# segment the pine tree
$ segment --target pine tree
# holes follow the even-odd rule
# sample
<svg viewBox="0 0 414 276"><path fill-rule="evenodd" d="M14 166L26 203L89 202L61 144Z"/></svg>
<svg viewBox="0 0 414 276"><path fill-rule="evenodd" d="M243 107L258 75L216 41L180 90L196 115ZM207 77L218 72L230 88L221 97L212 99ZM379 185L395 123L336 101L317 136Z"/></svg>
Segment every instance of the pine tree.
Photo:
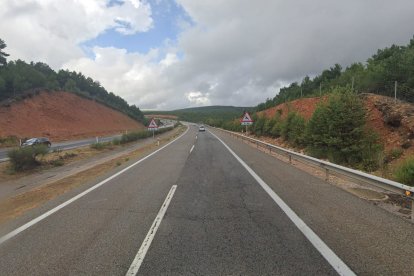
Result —
<svg viewBox="0 0 414 276"><path fill-rule="evenodd" d="M1 38L0 41L0 65L5 66L3 65L7 65L7 57L10 55L8 54L3 51L7 46L3 40Z"/></svg>

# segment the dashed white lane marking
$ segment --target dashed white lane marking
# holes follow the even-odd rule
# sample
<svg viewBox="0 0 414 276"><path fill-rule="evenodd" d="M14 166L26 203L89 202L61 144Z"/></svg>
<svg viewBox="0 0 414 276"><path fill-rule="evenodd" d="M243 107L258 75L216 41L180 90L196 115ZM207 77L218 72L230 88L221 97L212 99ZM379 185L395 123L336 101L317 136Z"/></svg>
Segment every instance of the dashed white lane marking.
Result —
<svg viewBox="0 0 414 276"><path fill-rule="evenodd" d="M213 136L215 136L227 149L239 162L250 174L261 186L282 210L311 243L327 261L336 271L340 275L355 275L355 273L336 255L310 227L306 225L304 221L271 189L240 157L226 144L218 137L214 133L210 132Z"/></svg>
<svg viewBox="0 0 414 276"><path fill-rule="evenodd" d="M190 154L192 152L195 146L196 145L193 145L190 150Z"/></svg>
<svg viewBox="0 0 414 276"><path fill-rule="evenodd" d="M170 190L155 219L149 230L130 267L126 274L128 276L134 276L137 274L140 267L150 246L155 235L160 225L177 187L177 185L173 185Z"/></svg>
<svg viewBox="0 0 414 276"><path fill-rule="evenodd" d="M0 244L1 244L17 235L22 232L41 221L63 208L75 201L103 185L113 179L135 166L142 162L150 157L173 143L182 137L187 133L190 128L188 128L185 132L175 139L174 140L155 151L141 159L129 166L115 174L93 186L92 187L77 195L65 202L57 206L43 214L30 221L7 234L0 238Z"/></svg>

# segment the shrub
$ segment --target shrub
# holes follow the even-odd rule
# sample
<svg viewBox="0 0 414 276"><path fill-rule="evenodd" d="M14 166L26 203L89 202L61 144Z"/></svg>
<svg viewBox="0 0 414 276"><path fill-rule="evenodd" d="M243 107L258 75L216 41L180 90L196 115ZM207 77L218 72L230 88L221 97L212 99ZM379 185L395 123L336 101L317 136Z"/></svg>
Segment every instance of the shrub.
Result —
<svg viewBox="0 0 414 276"><path fill-rule="evenodd" d="M152 131L143 130L143 131L132 132L125 134L122 135L120 140L120 144L123 144L135 141L146 138L151 137L152 137L153 134ZM155 135L158 135L174 129L174 127L169 127L165 128L161 128L156 131L155 130Z"/></svg>
<svg viewBox="0 0 414 276"><path fill-rule="evenodd" d="M90 148L98 150L101 150L106 148L110 146L111 144L111 142L97 142L99 143L94 143L90 145Z"/></svg>
<svg viewBox="0 0 414 276"><path fill-rule="evenodd" d="M283 138L288 141L292 144L296 146L304 145L305 140L304 138L305 126L306 124L304 118L302 117L298 114L294 112L289 112L288 116L284 122L282 122L280 131Z"/></svg>
<svg viewBox="0 0 414 276"><path fill-rule="evenodd" d="M272 129L275 123L276 123L275 120L271 119L265 119L265 122L263 128L263 134L269 136L271 136Z"/></svg>
<svg viewBox="0 0 414 276"><path fill-rule="evenodd" d="M31 169L41 164L37 159L38 156L42 156L48 153L48 147L41 145L37 146L20 148L13 149L8 152L8 156L13 170L18 171L22 171L26 170Z"/></svg>
<svg viewBox="0 0 414 276"><path fill-rule="evenodd" d="M64 160L60 158L55 160L54 160L50 162L51 165L55 167L63 166L64 164Z"/></svg>
<svg viewBox="0 0 414 276"><path fill-rule="evenodd" d="M264 129L264 125L266 120L263 116L259 117L258 117L254 122L251 129L253 130L253 132L256 136L260 136L264 134L263 129Z"/></svg>
<svg viewBox="0 0 414 276"><path fill-rule="evenodd" d="M271 136L272 136L276 138L277 138L281 136L282 128L283 125L281 121L275 120L275 122L271 130Z"/></svg>
<svg viewBox="0 0 414 276"><path fill-rule="evenodd" d="M120 138L116 138L112 140L112 144L115 145L120 145L121 143L121 139Z"/></svg>
<svg viewBox="0 0 414 276"><path fill-rule="evenodd" d="M389 161L393 160L394 159L398 159L403 153L403 149L401 148L394 148L392 149L391 149L388 155L390 160Z"/></svg>
<svg viewBox="0 0 414 276"><path fill-rule="evenodd" d="M394 175L397 181L410 186L414 186L414 158L410 158L401 163L397 168Z"/></svg>
<svg viewBox="0 0 414 276"><path fill-rule="evenodd" d="M123 134L120 140L120 143L123 144L135 141L152 136L152 132L148 131L139 131L137 132L132 132L125 134Z"/></svg>
<svg viewBox="0 0 414 276"><path fill-rule="evenodd" d="M72 152L73 153L70 153L66 152L63 157L65 159L72 158L77 156L77 154Z"/></svg>
<svg viewBox="0 0 414 276"><path fill-rule="evenodd" d="M15 136L8 136L6 137L0 137L0 144L1 146L12 147L18 145L19 145L19 139Z"/></svg>
<svg viewBox="0 0 414 276"><path fill-rule="evenodd" d="M328 102L320 104L315 111L308 124L306 131L306 139L308 142L308 152L316 153L322 157L327 158L332 162L340 164L344 164L371 171L379 167L378 157L382 150L378 137L372 130L367 130L366 125L366 115L363 103L357 96L349 91L339 90L333 93L329 98Z"/></svg>

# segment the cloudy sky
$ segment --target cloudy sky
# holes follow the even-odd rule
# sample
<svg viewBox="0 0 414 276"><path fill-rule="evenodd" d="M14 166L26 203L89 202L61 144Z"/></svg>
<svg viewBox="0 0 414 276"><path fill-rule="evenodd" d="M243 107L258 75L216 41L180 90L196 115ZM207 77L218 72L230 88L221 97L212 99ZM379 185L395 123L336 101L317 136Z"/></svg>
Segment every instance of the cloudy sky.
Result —
<svg viewBox="0 0 414 276"><path fill-rule="evenodd" d="M0 38L6 41L11 58L46 62L54 69L76 70L99 81L108 90L125 98L129 103L138 105L142 109L170 109L211 104L246 106L255 105L278 92L279 88L306 75L314 75L336 63L346 66L355 61L364 61L378 49L393 44L407 44L414 34L414 0L349 0L345 1L325 0L104 0L1 0L0 19Z"/></svg>

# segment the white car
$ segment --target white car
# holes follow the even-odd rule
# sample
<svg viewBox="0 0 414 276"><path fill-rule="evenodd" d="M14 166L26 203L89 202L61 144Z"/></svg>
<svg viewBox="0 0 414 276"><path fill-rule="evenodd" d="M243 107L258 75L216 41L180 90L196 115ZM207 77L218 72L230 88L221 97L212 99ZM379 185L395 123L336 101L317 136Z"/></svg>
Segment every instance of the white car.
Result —
<svg viewBox="0 0 414 276"><path fill-rule="evenodd" d="M205 127L202 125L200 126L199 127L199 132L204 132L205 131Z"/></svg>

